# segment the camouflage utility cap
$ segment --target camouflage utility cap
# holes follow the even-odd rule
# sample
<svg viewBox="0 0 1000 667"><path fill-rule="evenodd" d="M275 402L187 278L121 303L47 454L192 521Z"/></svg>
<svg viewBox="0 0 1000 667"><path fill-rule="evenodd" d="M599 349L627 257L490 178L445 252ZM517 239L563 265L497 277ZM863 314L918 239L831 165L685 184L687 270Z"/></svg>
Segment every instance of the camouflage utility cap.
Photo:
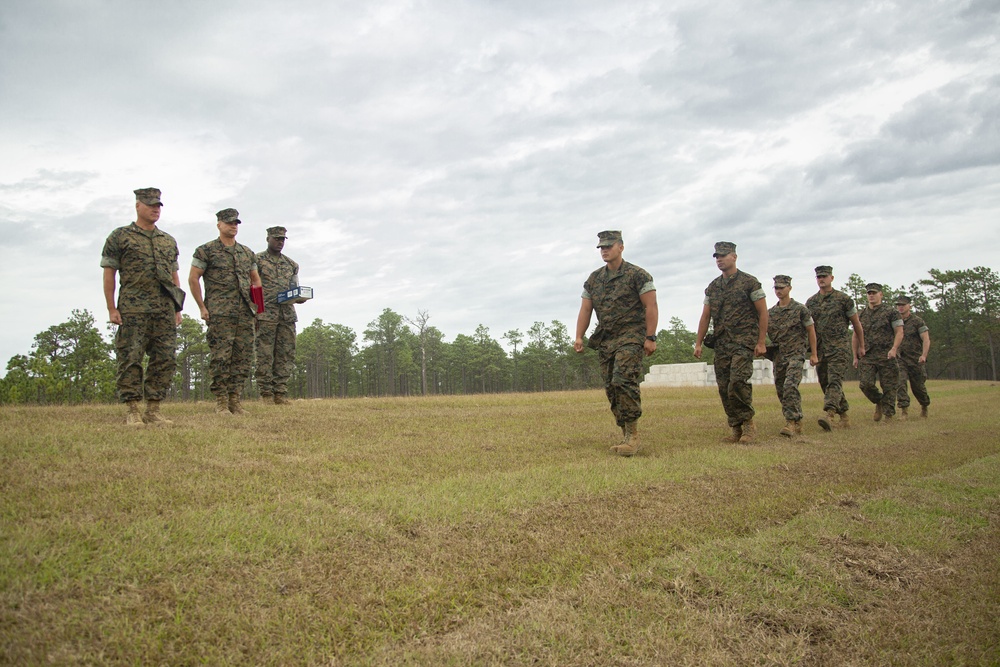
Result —
<svg viewBox="0 0 1000 667"><path fill-rule="evenodd" d="M154 206L158 205L162 206L161 198L161 192L159 189L150 187L151 188L143 188L134 190L134 194L136 195L136 200L148 206Z"/></svg>
<svg viewBox="0 0 1000 667"><path fill-rule="evenodd" d="M218 211L216 214L218 222L241 224L238 211L233 208L228 208Z"/></svg>
<svg viewBox="0 0 1000 667"><path fill-rule="evenodd" d="M609 247L614 245L617 243L623 243L622 235L621 231L611 230L603 231L598 234L599 239L598 248Z"/></svg>
<svg viewBox="0 0 1000 667"><path fill-rule="evenodd" d="M773 277L775 287L791 287L791 277L786 275L779 274Z"/></svg>
<svg viewBox="0 0 1000 667"><path fill-rule="evenodd" d="M734 253L736 250L736 245L735 243L725 241L715 242L713 257L719 257Z"/></svg>
<svg viewBox="0 0 1000 667"><path fill-rule="evenodd" d="M912 303L910 297L904 295L900 295L896 298L895 305L908 305Z"/></svg>
<svg viewBox="0 0 1000 667"><path fill-rule="evenodd" d="M816 277L830 276L833 275L833 270L831 266L826 265L822 265L815 268L815 273Z"/></svg>
<svg viewBox="0 0 1000 667"><path fill-rule="evenodd" d="M870 293L875 292L882 292L883 288L881 284L875 282L866 284L866 292Z"/></svg>
<svg viewBox="0 0 1000 667"><path fill-rule="evenodd" d="M275 238L287 238L286 232L286 228L281 226L275 226L267 229L267 236Z"/></svg>

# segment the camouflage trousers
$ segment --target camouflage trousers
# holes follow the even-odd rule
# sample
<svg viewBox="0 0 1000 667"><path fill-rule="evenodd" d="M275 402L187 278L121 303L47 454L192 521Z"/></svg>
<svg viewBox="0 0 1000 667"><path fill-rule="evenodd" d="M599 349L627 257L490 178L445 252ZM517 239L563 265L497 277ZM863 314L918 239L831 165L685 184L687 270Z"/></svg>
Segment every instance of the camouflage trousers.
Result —
<svg viewBox="0 0 1000 667"><path fill-rule="evenodd" d="M846 414L849 409L848 401L844 395L843 386L844 379L852 362L853 354L847 346L825 347L820 351L819 360L816 369L819 383L824 394L824 412L832 411L838 414Z"/></svg>
<svg viewBox="0 0 1000 667"><path fill-rule="evenodd" d="M799 388L802 379L805 360L804 354L794 354L787 356L779 354L775 360L773 369L776 393L781 403L783 416L786 420L799 421L803 418Z"/></svg>
<svg viewBox="0 0 1000 667"><path fill-rule="evenodd" d="M866 354L859 362L859 385L862 392L872 403L880 406L883 415L892 417L895 413L895 405L899 382L899 372L896 359L887 359L885 351ZM876 385L877 379L882 391Z"/></svg>
<svg viewBox="0 0 1000 667"><path fill-rule="evenodd" d="M259 327L256 338L256 368L255 375L258 391L262 394L287 394L287 384L294 365L296 337L295 321L274 320L276 321L259 321Z"/></svg>
<svg viewBox="0 0 1000 667"><path fill-rule="evenodd" d="M175 314L171 312L152 314L123 314L114 342L117 360L116 382L119 399L123 402L146 399L156 401L165 399L176 370L176 338L177 332ZM148 362L144 373L142 359L148 354Z"/></svg>
<svg viewBox="0 0 1000 667"><path fill-rule="evenodd" d="M599 349L600 368L611 410L619 427L638 420L642 415L640 390L639 385L642 377L643 367L643 347L635 344L628 344L613 350Z"/></svg>
<svg viewBox="0 0 1000 667"><path fill-rule="evenodd" d="M214 315L209 319L206 336L210 349L210 371L212 378L210 390L214 396L223 396L234 393L242 394L250 373L254 344L254 315L249 312L235 316L224 316Z"/></svg>
<svg viewBox="0 0 1000 667"><path fill-rule="evenodd" d="M908 408L910 404L910 397L907 391L907 383L920 406L927 406L931 403L926 388L926 369L924 364L920 364L917 360L906 360L900 357L898 361L899 377L899 383L896 395L897 404L899 408Z"/></svg>
<svg viewBox="0 0 1000 667"><path fill-rule="evenodd" d="M753 418L755 413L752 403L752 385L750 381L753 373L753 349L733 344L717 345L715 350L714 367L719 394L727 417L728 425L732 427L739 426Z"/></svg>

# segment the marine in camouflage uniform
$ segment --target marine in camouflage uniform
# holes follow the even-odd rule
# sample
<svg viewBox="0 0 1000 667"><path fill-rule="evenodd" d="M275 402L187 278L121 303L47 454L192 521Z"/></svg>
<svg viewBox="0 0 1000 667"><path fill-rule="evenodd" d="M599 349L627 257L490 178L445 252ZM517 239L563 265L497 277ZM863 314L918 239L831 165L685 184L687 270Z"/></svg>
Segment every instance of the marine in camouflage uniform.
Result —
<svg viewBox="0 0 1000 667"><path fill-rule="evenodd" d="M577 324L574 348L580 354L584 349L584 337L593 313L597 313L598 323L586 346L597 350L602 377L612 413L623 434L623 440L610 449L621 456L631 456L639 450L637 422L642 414L640 388L643 370L643 354L650 355L656 350L656 329L658 317L655 289L651 275L642 268L624 261L621 256L624 246L620 230L600 232L598 247L606 266L593 271L585 282Z"/></svg>
<svg viewBox="0 0 1000 667"><path fill-rule="evenodd" d="M276 226L267 229L268 250L256 254L256 262L263 286L265 311L257 314L258 328L256 340L256 380L258 389L264 402L273 402L278 405L287 404L287 384L293 368L295 358L296 328L297 316L293 302L278 303L277 295L297 285L299 265L282 253L286 237L286 227Z"/></svg>
<svg viewBox="0 0 1000 667"><path fill-rule="evenodd" d="M903 336L903 321L894 308L882 302L882 285L870 282L866 287L869 305L860 312L859 316L865 335L864 355L860 355L860 344L854 339L855 358L859 358L859 385L862 392L875 406L874 421L879 422L882 418L891 419L895 413L895 404L899 381L899 374L896 356ZM876 385L877 379L881 387L881 392Z"/></svg>
<svg viewBox="0 0 1000 667"><path fill-rule="evenodd" d="M854 301L846 294L832 287L833 269L828 264L815 267L816 280L821 290L806 300L806 306L814 320L817 339L818 363L816 367L819 383L824 394L824 416L819 419L819 425L828 432L835 426L834 417L840 416L840 427L849 427L849 404L844 394L843 383L852 361L851 338L849 326L853 326L854 335L859 336L863 347L864 333Z"/></svg>
<svg viewBox="0 0 1000 667"><path fill-rule="evenodd" d="M803 417L799 388L808 349L810 362L814 367L817 362L817 346L814 322L807 308L790 297L791 279L788 275L775 275L774 280L774 289L779 302L768 311L768 333L772 346L776 348L773 360L773 368L775 387L786 423L780 434L787 437L802 434L801 421Z"/></svg>
<svg viewBox="0 0 1000 667"><path fill-rule="evenodd" d="M926 418L930 401L926 386L926 361L930 346L929 330L923 319L911 313L911 299L905 295L897 298L896 303L897 309L903 321L903 338L898 351L899 385L897 392L897 404L903 416L907 416L910 400L907 390L908 383L921 409L921 416Z"/></svg>
<svg viewBox="0 0 1000 667"><path fill-rule="evenodd" d="M116 229L108 236L102 251L101 265L104 269L104 291L111 323L119 325L115 337L117 364L116 382L119 399L129 406L127 424L140 427L145 423L170 423L159 411L159 404L166 396L176 369L176 328L180 321L185 294L179 287L178 264L178 248L174 238L156 227L161 211L161 190L154 188L135 189L137 222ZM140 415L138 403L145 397L147 403L145 416ZM120 289L116 305L115 298L116 273L120 280ZM143 360L148 354L148 362L144 373Z"/></svg>
<svg viewBox="0 0 1000 667"><path fill-rule="evenodd" d="M753 361L755 355L764 355L766 351L765 338L768 325L768 314L763 288L755 277L736 268L736 247L734 243L722 241L715 244L714 258L722 274L711 282L706 289L703 312L700 320L694 353L699 359L710 321L713 327L715 357L714 366L718 389L732 435L722 439L726 442L752 443L756 436L756 427L753 421L752 385Z"/></svg>
<svg viewBox="0 0 1000 667"><path fill-rule="evenodd" d="M210 349L210 372L213 378L209 389L217 398L216 413L245 414L241 401L241 394L250 373L254 344L255 322L257 308L253 301L250 288L261 284L257 269L255 255L250 248L235 241L240 221L236 209L228 208L217 212L217 226L220 232L220 237L197 248L193 256L189 283L193 297L200 307L202 317L207 323L207 339ZM199 281L203 277L205 284L205 296L203 300Z"/></svg>

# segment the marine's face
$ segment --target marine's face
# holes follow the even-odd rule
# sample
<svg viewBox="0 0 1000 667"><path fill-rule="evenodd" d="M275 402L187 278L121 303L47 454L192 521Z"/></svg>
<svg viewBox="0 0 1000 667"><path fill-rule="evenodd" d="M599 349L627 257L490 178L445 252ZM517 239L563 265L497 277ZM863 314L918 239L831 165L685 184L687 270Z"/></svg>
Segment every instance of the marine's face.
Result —
<svg viewBox="0 0 1000 667"><path fill-rule="evenodd" d="M137 216L145 222L153 224L159 220L162 205L159 204L151 206L137 200L136 205Z"/></svg>
<svg viewBox="0 0 1000 667"><path fill-rule="evenodd" d="M867 292L867 296L868 302L870 307L874 307L879 306L882 302L883 297L883 293L879 291L872 290Z"/></svg>
<svg viewBox="0 0 1000 667"><path fill-rule="evenodd" d="M725 273L735 267L737 256L735 253L729 253L725 255L716 255L715 258L716 263L719 270Z"/></svg>
<svg viewBox="0 0 1000 667"><path fill-rule="evenodd" d="M833 279L834 279L832 275L821 275L816 277L817 284L821 290L826 291L830 289L832 285Z"/></svg>
<svg viewBox="0 0 1000 667"><path fill-rule="evenodd" d="M269 237L267 238L268 250L275 254L279 254L282 250L285 243L285 237Z"/></svg>
<svg viewBox="0 0 1000 667"><path fill-rule="evenodd" d="M238 232L239 224L234 221L232 222L225 222L219 221L217 224L221 236L231 238L235 238Z"/></svg>
<svg viewBox="0 0 1000 667"><path fill-rule="evenodd" d="M784 300L790 294L791 288L790 286L775 286L774 291L776 295L779 300Z"/></svg>
<svg viewBox="0 0 1000 667"><path fill-rule="evenodd" d="M609 246L603 246L599 248L601 254L602 260L608 263L614 262L621 257L623 250L623 243L616 243Z"/></svg>
<svg viewBox="0 0 1000 667"><path fill-rule="evenodd" d="M905 318L909 316L911 311L911 304L897 304L896 306L897 310L901 316Z"/></svg>

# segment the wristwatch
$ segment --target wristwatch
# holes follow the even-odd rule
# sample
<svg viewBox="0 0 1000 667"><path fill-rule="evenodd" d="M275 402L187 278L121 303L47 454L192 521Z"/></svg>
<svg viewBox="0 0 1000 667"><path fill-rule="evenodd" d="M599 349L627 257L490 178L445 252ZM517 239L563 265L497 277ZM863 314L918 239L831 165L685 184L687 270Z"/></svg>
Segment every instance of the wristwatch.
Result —
<svg viewBox="0 0 1000 667"><path fill-rule="evenodd" d="M645 339L653 342L656 342L657 338L655 335L647 335Z"/></svg>

